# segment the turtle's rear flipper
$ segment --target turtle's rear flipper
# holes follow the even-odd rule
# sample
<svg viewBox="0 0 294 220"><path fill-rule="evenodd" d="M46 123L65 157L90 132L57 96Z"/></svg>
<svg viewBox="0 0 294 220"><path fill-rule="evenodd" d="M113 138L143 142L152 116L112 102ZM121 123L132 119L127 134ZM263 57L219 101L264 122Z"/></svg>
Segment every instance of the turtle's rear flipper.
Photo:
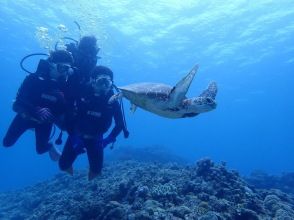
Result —
<svg viewBox="0 0 294 220"><path fill-rule="evenodd" d="M204 97L208 97L213 99L214 100L216 96L217 92L217 86L216 82L212 82L208 85L207 89L206 89L198 96Z"/></svg>
<svg viewBox="0 0 294 220"><path fill-rule="evenodd" d="M135 104L131 103L131 105L130 109L131 113L135 113L135 112L137 108L137 106Z"/></svg>

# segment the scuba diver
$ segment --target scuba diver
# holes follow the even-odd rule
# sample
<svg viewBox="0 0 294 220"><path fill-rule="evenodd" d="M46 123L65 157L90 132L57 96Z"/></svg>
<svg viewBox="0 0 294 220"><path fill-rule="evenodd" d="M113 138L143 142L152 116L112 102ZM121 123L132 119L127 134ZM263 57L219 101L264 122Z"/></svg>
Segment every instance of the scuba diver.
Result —
<svg viewBox="0 0 294 220"><path fill-rule="evenodd" d="M70 52L63 50L52 51L47 60L41 59L36 72L28 75L24 80L17 93L16 99L13 104L13 109L17 114L13 120L3 140L3 144L5 147L9 147L15 144L15 143L23 133L29 129L34 129L36 141L36 150L38 154L49 152L50 158L55 161L59 160L60 153L50 141L50 136L53 125L65 112L66 106L66 102L64 96L64 91L66 80L72 72L73 58Z"/></svg>
<svg viewBox="0 0 294 220"><path fill-rule="evenodd" d="M59 145L63 143L62 142L63 130L67 131L67 133L71 133L74 125L73 122L75 116L76 102L79 98L80 93L79 91L83 90L85 85L89 82L90 77L90 73L95 67L98 59L97 55L100 49L97 44L97 40L95 36L90 35L88 36L83 36L79 41L69 37L64 38L70 40L73 42L65 44L66 50L67 51L72 54L74 62L73 65L73 73L69 76L67 80L64 94L67 101L67 111L64 118L59 125L61 131L58 138L55 143ZM58 50L58 41L55 46L55 49Z"/></svg>
<svg viewBox="0 0 294 220"><path fill-rule="evenodd" d="M124 128L124 121L120 104L116 101L110 104L108 99L114 94L113 89L113 72L108 68L104 66L96 66L92 72L90 78L89 83L86 84L80 92L80 97L76 103L76 111L73 130L70 132L59 161L59 165L60 169L67 172L73 176L73 169L72 165L79 154L83 153L86 150L90 167L88 175L88 180L92 180L101 173L103 162L103 150L107 145L115 142L118 135ZM106 138L102 136L110 129L113 118L115 122L115 126Z"/></svg>
<svg viewBox="0 0 294 220"><path fill-rule="evenodd" d="M97 44L97 40L95 36L83 36L77 44L71 43L66 45L68 51L72 53L74 58L74 66L77 67L77 72L78 72L81 79L81 80L85 81L89 80L90 76L90 72L95 68L98 58L98 56L97 55L100 49Z"/></svg>
<svg viewBox="0 0 294 220"><path fill-rule="evenodd" d="M78 96L78 92L84 84L88 82L90 78L90 72L95 68L97 61L99 57L97 55L100 49L97 44L97 40L95 36L84 36L78 41L73 42L66 45L66 50L70 52L73 56L74 62L73 66L75 67L74 72L69 78L67 83L68 85L67 99L73 103Z"/></svg>
<svg viewBox="0 0 294 220"><path fill-rule="evenodd" d="M64 38L73 41L73 42L66 44L66 50L70 52L73 56L74 60L74 73L68 77L66 86L65 97L68 103L68 110L65 116L63 126L59 126L62 130L66 130L68 133L72 133L74 125L75 111L76 107L76 103L80 98L80 91L84 91L85 85L89 84L90 78L91 73L96 66L97 61L101 58L97 55L100 49L97 44L97 37L90 35L82 36L79 41L69 37ZM126 124L123 113L124 124L123 131L126 138L130 135L126 127ZM61 144L62 136L62 132L61 132L58 139L55 143L57 144ZM124 103L120 102L120 106L123 112L123 104ZM54 46L57 50L58 43ZM113 84L113 87L117 89ZM79 30L80 28L78 24Z"/></svg>

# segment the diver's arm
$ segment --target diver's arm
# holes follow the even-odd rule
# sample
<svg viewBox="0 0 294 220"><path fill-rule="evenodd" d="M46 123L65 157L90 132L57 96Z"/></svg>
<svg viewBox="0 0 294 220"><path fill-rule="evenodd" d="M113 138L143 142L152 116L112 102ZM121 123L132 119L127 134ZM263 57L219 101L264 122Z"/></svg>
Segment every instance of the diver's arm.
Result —
<svg viewBox="0 0 294 220"><path fill-rule="evenodd" d="M67 103L66 107L65 108L65 112L61 117L60 116L56 122L55 122L58 127L62 130L64 130L68 132L68 133L72 133L76 124L78 111L76 105Z"/></svg>
<svg viewBox="0 0 294 220"><path fill-rule="evenodd" d="M33 80L34 82L35 80L32 75L28 75L23 82L18 90L15 101L14 100L13 106L13 110L16 112L21 114L24 113L30 114L33 111L34 107L33 103L31 101L31 92L30 92L34 86Z"/></svg>

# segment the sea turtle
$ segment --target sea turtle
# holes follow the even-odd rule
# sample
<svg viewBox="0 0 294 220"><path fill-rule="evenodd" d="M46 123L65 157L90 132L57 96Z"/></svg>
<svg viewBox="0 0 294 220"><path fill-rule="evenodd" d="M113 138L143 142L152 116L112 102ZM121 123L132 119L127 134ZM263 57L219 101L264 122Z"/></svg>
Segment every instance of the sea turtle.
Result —
<svg viewBox="0 0 294 220"><path fill-rule="evenodd" d="M188 98L185 96L194 77L198 69L198 65L195 65L189 73L180 81L173 87L165 84L157 83L136 83L121 87L118 87L121 92L113 96L109 101L116 99L120 97L124 97L130 101L132 105L131 110L134 112L137 106L148 111L156 114L163 117L172 118L179 118L192 117L202 113L210 111L216 108L215 97L217 93L217 86L215 82L210 83L207 89L202 92L198 97Z"/></svg>

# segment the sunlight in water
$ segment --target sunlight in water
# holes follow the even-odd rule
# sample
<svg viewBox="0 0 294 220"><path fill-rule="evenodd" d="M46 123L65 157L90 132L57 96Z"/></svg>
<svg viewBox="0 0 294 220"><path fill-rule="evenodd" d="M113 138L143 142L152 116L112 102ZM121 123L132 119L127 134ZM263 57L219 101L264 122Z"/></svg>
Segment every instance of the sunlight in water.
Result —
<svg viewBox="0 0 294 220"><path fill-rule="evenodd" d="M15 2L3 1L1 11L11 15L16 22L35 27L36 36L42 48L51 49L53 44L65 36L70 36L78 40L81 35L92 34L97 36L101 49L101 55L105 57L113 53L118 44L125 36L132 43L127 45L123 53L139 51L146 56L150 65L170 54L182 53L183 57L193 57L193 60L208 59L216 64L222 65L228 61L235 61L242 67L261 62L264 58L273 56L278 46L280 53L293 53L293 49L282 46L282 42L290 41L294 31L294 26L291 18L294 14L294 1L284 0L283 4L272 0L248 1L244 0L228 0L220 2L213 0L202 1L198 0L149 0L145 1L125 0L118 1L114 0L84 1L64 0L59 2L58 10L54 10L56 2L52 1L43 2L22 0ZM14 5L24 12L31 14L31 10L41 20L37 22L28 15L22 17L11 9ZM160 56L154 52L156 47L166 45ZM80 31L72 21L77 21L81 27ZM241 53L250 53L250 58L242 56ZM249 47L254 47L255 53L251 55ZM60 16L64 16L66 20L60 20ZM288 7L281 7L281 5L288 5Z"/></svg>

